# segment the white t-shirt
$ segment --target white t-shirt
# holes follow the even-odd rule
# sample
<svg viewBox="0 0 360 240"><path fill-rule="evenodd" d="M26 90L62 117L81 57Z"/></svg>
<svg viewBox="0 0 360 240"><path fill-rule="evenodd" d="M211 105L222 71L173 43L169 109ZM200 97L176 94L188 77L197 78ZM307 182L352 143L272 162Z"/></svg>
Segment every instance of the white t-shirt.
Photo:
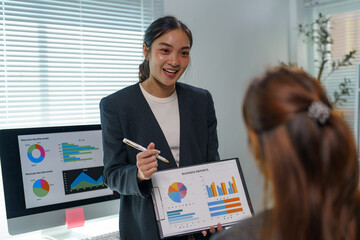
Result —
<svg viewBox="0 0 360 240"><path fill-rule="evenodd" d="M150 94L143 88L141 84L139 84L142 92L163 132L170 148L173 156L178 167L179 165L179 159L180 150L179 152L180 142L180 120L179 113L178 100L176 90L171 96L164 98L159 98L154 96ZM157 148L155 142L155 150ZM162 150L158 149L160 151Z"/></svg>

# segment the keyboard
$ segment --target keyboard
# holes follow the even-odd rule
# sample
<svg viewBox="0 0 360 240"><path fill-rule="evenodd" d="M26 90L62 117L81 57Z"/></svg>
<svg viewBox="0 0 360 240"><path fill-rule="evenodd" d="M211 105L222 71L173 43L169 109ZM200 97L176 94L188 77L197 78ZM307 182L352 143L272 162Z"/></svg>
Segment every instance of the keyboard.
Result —
<svg viewBox="0 0 360 240"><path fill-rule="evenodd" d="M83 239L81 240L120 240L120 238L119 231L115 231L113 232L107 233L91 237Z"/></svg>

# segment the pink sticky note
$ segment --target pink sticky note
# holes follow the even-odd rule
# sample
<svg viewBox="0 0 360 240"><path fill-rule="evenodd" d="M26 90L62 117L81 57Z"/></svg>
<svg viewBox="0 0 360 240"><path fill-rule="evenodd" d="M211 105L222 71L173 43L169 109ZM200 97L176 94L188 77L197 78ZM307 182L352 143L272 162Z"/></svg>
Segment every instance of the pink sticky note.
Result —
<svg viewBox="0 0 360 240"><path fill-rule="evenodd" d="M84 214L83 208L76 208L72 209L66 209L66 220L67 228L70 229L72 228L84 226L85 219Z"/></svg>

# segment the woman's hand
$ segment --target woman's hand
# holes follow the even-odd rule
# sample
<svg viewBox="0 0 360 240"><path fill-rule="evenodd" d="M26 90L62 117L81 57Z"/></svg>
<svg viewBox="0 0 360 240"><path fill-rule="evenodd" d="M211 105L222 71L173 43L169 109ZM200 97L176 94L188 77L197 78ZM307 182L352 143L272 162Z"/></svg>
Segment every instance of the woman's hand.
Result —
<svg viewBox="0 0 360 240"><path fill-rule="evenodd" d="M161 152L155 149L155 144L151 142L148 146L146 151L138 153L136 156L137 161L136 164L138 168L137 177L139 182L150 179L151 177L157 170L158 163L156 157L156 156Z"/></svg>
<svg viewBox="0 0 360 240"><path fill-rule="evenodd" d="M216 229L214 226L210 226L209 232L212 234L216 232L217 231L222 231L223 229L222 225L219 223L218 222ZM202 232L203 236L206 236L207 235L207 231L205 230L203 231Z"/></svg>

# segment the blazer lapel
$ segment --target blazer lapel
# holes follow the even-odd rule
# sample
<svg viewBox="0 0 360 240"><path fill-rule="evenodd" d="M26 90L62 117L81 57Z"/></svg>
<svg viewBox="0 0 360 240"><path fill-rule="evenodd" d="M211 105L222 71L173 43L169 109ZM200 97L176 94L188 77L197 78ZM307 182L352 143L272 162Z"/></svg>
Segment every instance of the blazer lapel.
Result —
<svg viewBox="0 0 360 240"><path fill-rule="evenodd" d="M139 111L142 117L138 121L142 121L145 126L151 126L153 127L148 129L149 134L145 134L144 138L144 142L149 142L147 143L154 142L155 144L155 148L161 151L160 155L169 160L169 163L165 163L161 161L158 161L159 165L158 164L158 169L174 168L177 167L176 163L170 149L164 134L158 122L142 92L138 84L137 92L136 96L139 96L137 103Z"/></svg>
<svg viewBox="0 0 360 240"><path fill-rule="evenodd" d="M191 106L189 102L189 96L186 96L186 92L184 92L182 87L181 84L177 83L177 91L179 108L180 120L180 161L179 165L182 166L187 166L192 164L192 160L190 155L189 157L189 151L188 151L191 147L189 143L191 143L191 139L189 139L191 135L192 134L188 134L192 132L191 128L193 124L191 119L193 115L191 111Z"/></svg>

